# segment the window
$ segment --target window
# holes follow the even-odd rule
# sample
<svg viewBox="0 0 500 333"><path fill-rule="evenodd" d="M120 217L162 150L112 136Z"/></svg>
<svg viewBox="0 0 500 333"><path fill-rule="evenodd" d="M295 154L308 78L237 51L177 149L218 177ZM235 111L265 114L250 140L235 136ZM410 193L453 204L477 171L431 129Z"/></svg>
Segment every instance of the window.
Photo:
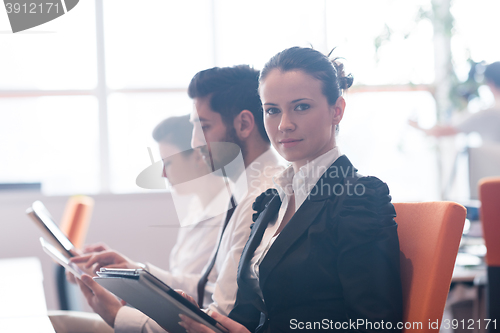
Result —
<svg viewBox="0 0 500 333"><path fill-rule="evenodd" d="M395 199L408 200L435 199L437 170L431 144L405 127L407 118L416 115L430 126L435 120L435 104L432 95L423 90L434 82L433 28L429 20L418 18L419 9L431 9L430 0L361 0L345 1L259 0L247 1L213 0L168 1L97 0L79 2L75 9L58 19L19 34L0 33L0 140L7 143L0 146L0 182L42 182L44 193L52 194L144 191L135 185L135 176L151 162L146 148L150 146L158 159L151 131L165 117L189 113L193 106L186 93L188 82L197 71L215 66L228 66L247 63L258 69L276 52L294 45L309 46L326 53L336 46L333 55L345 58L346 69L354 75L356 86L348 96L348 106L339 137L341 148L364 173L377 175L391 186ZM489 31L499 9L496 0L478 0L472 5L467 0L455 0L451 6L455 20L455 34L452 40L454 64L466 74L468 53L475 60L496 61L500 46L483 37ZM0 10L0 30L8 32L9 26L5 12ZM419 173L430 175L423 183L411 176Z"/></svg>
<svg viewBox="0 0 500 333"><path fill-rule="evenodd" d="M192 103L185 92L176 93L144 93L130 94L118 93L110 95L109 104L110 170L110 184L112 192L117 193L144 191L136 185L136 178L140 172L151 164L147 147L151 148L156 161L160 159L156 143L152 137L152 131L155 125L168 116L177 116L189 113L192 108Z"/></svg>
<svg viewBox="0 0 500 333"><path fill-rule="evenodd" d="M0 123L0 139L2 143L0 147L0 182L4 183L19 182L41 182L43 193L50 194L94 193L99 191L100 186L99 181L98 149L99 145L98 126L98 111L96 98L91 96L48 96L40 97L0 99L0 115L2 119Z"/></svg>
<svg viewBox="0 0 500 333"><path fill-rule="evenodd" d="M354 166L358 168L361 174L376 176L388 184L393 198L397 201L439 200L439 191L437 177L435 152L431 149L433 141L424 139L421 134L408 126L408 119L416 117L424 124L429 125L435 123L435 100L429 92L424 91L382 92L370 92L346 93L346 110L339 129L338 142L341 151L349 157Z"/></svg>

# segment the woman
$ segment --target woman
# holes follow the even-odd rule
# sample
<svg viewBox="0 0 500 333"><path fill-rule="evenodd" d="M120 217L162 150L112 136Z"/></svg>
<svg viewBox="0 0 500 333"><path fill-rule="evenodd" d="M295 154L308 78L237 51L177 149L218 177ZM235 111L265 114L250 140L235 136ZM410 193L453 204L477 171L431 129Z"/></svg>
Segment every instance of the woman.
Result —
<svg viewBox="0 0 500 333"><path fill-rule="evenodd" d="M345 76L343 66L312 49L295 47L279 52L265 66L261 73L259 92L263 103L265 127L274 147L292 165L274 180L277 190L268 190L256 200L254 207L257 211L251 235L240 260L238 275L238 293L234 309L227 318L217 314L211 314L232 332L286 332L300 329L353 331L388 330L388 321L393 329L402 319L402 302L399 266L399 246L395 213L386 184L374 177L364 177L358 174L345 155L341 155L336 144L336 134L346 106L341 92L352 85L352 76ZM190 332L210 332L205 326L181 316L183 326Z"/></svg>

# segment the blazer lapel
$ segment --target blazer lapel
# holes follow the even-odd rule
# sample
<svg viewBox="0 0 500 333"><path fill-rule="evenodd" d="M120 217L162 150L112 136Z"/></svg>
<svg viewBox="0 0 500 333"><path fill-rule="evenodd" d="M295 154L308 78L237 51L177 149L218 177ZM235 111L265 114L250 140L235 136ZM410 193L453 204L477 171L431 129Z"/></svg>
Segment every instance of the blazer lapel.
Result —
<svg viewBox="0 0 500 333"><path fill-rule="evenodd" d="M245 292L253 295L249 301L261 312L266 312L265 305L257 289L257 284L253 284L248 281L250 275L248 271L250 269L250 263L256 249L259 245L269 222L275 217L279 210L281 203L280 197L276 194L270 201L264 210L259 216L252 228L250 236L243 250L238 267L237 278L238 288Z"/></svg>
<svg viewBox="0 0 500 333"><path fill-rule="evenodd" d="M325 201L320 201L314 202L307 199L286 225L269 250L259 267L259 282L262 287L269 274L276 265L281 259L290 246L304 233L320 212L324 205Z"/></svg>
<svg viewBox="0 0 500 333"><path fill-rule="evenodd" d="M239 282L245 280L246 273L246 269L250 268L250 262L254 255L254 252L261 242L264 233L266 229L269 222L275 217L278 212L281 205L281 201L279 195L275 195L270 201L266 208L260 215L256 221L252 229L249 239L246 244L243 250L240 260L238 268L238 278Z"/></svg>
<svg viewBox="0 0 500 333"><path fill-rule="evenodd" d="M358 169L355 169L345 155L342 155L332 164L318 181L308 197L287 224L273 244L259 267L259 282L262 287L273 269L283 257L292 244L303 234L314 221L324 206L327 198L336 195L335 186L338 184L343 184L343 179L353 174Z"/></svg>

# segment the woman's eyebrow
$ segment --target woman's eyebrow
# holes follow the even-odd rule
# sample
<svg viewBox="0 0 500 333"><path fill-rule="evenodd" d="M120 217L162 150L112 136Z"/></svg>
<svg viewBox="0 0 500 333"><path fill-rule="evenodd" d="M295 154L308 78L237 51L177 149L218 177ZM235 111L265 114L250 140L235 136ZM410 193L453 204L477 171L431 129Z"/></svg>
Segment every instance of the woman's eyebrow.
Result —
<svg viewBox="0 0 500 333"><path fill-rule="evenodd" d="M305 100L312 100L308 98L301 98L299 99L294 100L291 102L292 104L295 103Z"/></svg>
<svg viewBox="0 0 500 333"><path fill-rule="evenodd" d="M309 98L300 98L295 100L294 100L289 103L292 104L305 100L313 100ZM276 106L279 104L271 103L267 102L269 103L265 103L262 105Z"/></svg>

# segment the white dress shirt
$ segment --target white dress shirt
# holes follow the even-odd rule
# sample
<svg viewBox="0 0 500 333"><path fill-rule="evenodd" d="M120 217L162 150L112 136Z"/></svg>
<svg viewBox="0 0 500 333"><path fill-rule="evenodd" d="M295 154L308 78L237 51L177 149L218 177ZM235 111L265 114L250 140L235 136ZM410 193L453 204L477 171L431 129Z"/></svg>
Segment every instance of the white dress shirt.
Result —
<svg viewBox="0 0 500 333"><path fill-rule="evenodd" d="M234 306L237 290L237 284L236 280L238 264L244 247L249 237L253 212L252 205L256 197L269 188L273 187L272 177L284 169L281 165L273 150L269 149L260 156L246 168L244 173L238 177L237 181L231 184L231 189L237 203L236 207L223 235L215 264L208 278L205 298L213 289L212 302L207 308L227 316ZM115 322L115 333L154 333L165 332L158 324L144 315L140 316L140 311L123 306L118 313ZM195 291L201 272L196 279L190 280ZM196 298L197 292L188 293ZM157 275L157 271L152 270L153 274ZM208 265L208 258L204 263ZM220 235L221 227L217 233ZM221 220L225 220L225 215Z"/></svg>
<svg viewBox="0 0 500 333"><path fill-rule="evenodd" d="M495 107L490 109L482 110L469 116L459 124L456 126L459 131L466 133L476 132L479 133L483 141L487 142L496 143L500 143L500 105L496 105Z"/></svg>
<svg viewBox="0 0 500 333"><path fill-rule="evenodd" d="M264 233L261 243L256 249L251 261L251 278L259 279L259 266L262 261L279 234L276 234L283 219L289 203L292 194L295 194L295 213L307 198L317 182L326 171L341 155L339 148L335 147L302 167L297 171L296 175L291 165L280 174L274 177L274 182L275 186L278 191L282 203L276 220L270 221Z"/></svg>
<svg viewBox="0 0 500 333"><path fill-rule="evenodd" d="M249 165L235 183L236 187L232 187L235 199L238 204L229 222L222 238L218 256L213 270L209 277L209 283L215 283L215 286L212 298L214 302L207 307L211 310L227 316L234 306L237 292L237 282L236 280L239 261L244 247L249 237L251 229L253 210L252 205L257 196L269 188L273 187L272 178L284 169L281 165L273 150L269 149ZM248 191L240 191L246 187L242 186L245 180L248 187Z"/></svg>

